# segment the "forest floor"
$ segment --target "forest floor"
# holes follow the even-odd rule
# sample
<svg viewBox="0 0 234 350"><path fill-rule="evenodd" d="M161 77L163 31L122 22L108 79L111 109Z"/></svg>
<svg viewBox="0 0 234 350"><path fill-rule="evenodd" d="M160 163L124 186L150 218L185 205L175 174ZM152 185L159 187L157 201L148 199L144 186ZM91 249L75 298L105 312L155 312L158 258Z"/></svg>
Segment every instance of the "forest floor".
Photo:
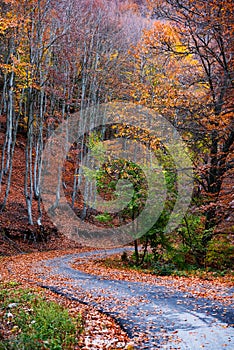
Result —
<svg viewBox="0 0 234 350"><path fill-rule="evenodd" d="M209 279L201 279L197 277L160 277L137 271L108 268L102 262L111 254L119 254L124 250L132 249L126 247L121 249L100 251L86 248L69 249L62 251L39 252L8 257L2 257L0 271L1 281L16 281L21 282L24 288L29 287L43 289L48 299L53 300L68 307L71 313L81 313L85 322L84 326L85 330L81 336L78 349L193 349L197 349L201 347L205 349L233 349L234 343L233 282L224 277Z"/></svg>
<svg viewBox="0 0 234 350"><path fill-rule="evenodd" d="M131 343L129 338L125 331L109 316L99 311L91 305L74 299L69 298L49 289L41 287L41 278L40 274L32 269L34 267L41 261L46 261L57 257L61 257L65 254L71 253L76 254L89 250L88 248L82 248L74 249L70 250L68 249L61 251L40 252L25 254L20 254L13 256L0 258L0 281L4 288L4 283L11 282L19 282L21 287L25 289L35 289L44 295L48 301L54 301L57 303L66 307L71 315L77 315L81 314L83 321L84 330L79 338L79 342L76 348L79 349L105 349L126 348L131 349ZM59 278L60 284L64 284L65 280L62 276ZM0 328L0 336L2 331Z"/></svg>
<svg viewBox="0 0 234 350"><path fill-rule="evenodd" d="M48 300L53 300L67 307L72 314L81 313L84 319L84 331L81 336L77 349L133 349L136 345L143 349L143 343L149 349L165 348L172 349L193 349L185 344L191 340L186 338L183 332L189 333L196 338L198 332L191 326L189 330L186 321L178 319L177 309L179 308L181 317L190 317L189 322L197 322L200 330L204 328L203 335L194 346L196 350L200 347L207 349L212 345L212 350L216 349L211 339L205 338L204 331L210 331L220 340L222 348L228 349L234 348L233 341L233 323L231 309L233 305L233 298L230 294L233 290L233 283L227 278L213 278L206 280L195 277L157 277L149 274L127 269L108 268L103 262L103 254L99 255L98 251L89 256L80 254L88 254L92 249L83 247L78 243L71 241L58 232L43 211L43 233L37 225L37 201L33 199L34 226L29 226L24 193L25 153L26 140L25 135L18 134L14 157L12 175L11 188L6 208L0 215L0 282L15 281L20 282L23 288L36 288L45 294ZM0 146L4 140L5 121L0 119ZM0 194L0 200L2 200L8 179L4 178ZM147 336L152 330L156 330L152 340L148 340ZM53 262L56 262L59 271L54 270ZM174 326L180 322L182 328L178 329ZM138 326L139 322L143 325L147 325L147 329ZM168 308L174 310L174 314L168 313ZM202 324L199 315L205 315ZM165 320L162 315L169 315ZM153 346L146 342L152 341ZM192 314L195 320L190 320ZM162 344L158 345L161 338ZM135 331L134 321L137 327ZM168 327L164 326L168 321ZM84 277L83 273L89 274ZM173 320L171 324L170 315Z"/></svg>

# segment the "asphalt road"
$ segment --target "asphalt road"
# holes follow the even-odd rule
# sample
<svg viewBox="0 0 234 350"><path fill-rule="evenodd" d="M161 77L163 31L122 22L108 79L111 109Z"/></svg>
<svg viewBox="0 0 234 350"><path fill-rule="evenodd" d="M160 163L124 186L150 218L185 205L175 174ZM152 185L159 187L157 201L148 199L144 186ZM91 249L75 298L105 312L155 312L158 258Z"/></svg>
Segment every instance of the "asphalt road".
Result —
<svg viewBox="0 0 234 350"><path fill-rule="evenodd" d="M128 334L132 338L136 340L140 349L184 349L197 350L201 348L214 350L227 349L234 350L234 317L233 306L224 306L220 303L201 298L195 298L189 293L176 292L173 287L159 286L145 283L114 280L87 274L69 266L77 257L89 259L98 251L68 255L43 262L50 268L48 274L57 275L61 277L69 278L69 281L64 281L63 286L46 284L46 275L44 287L66 296L94 306L99 310L112 316ZM97 253L102 256L123 251L123 249L113 249ZM234 293L234 287L230 292Z"/></svg>

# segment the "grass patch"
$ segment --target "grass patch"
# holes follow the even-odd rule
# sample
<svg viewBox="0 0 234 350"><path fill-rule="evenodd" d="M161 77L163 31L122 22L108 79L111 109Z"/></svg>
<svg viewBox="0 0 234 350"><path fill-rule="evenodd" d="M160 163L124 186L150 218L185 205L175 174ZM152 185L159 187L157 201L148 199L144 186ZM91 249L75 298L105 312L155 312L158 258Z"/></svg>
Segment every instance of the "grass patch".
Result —
<svg viewBox="0 0 234 350"><path fill-rule="evenodd" d="M0 350L29 350L33 349L38 350L44 350L48 349L53 350L58 350L73 349L79 339L79 335L82 330L82 324L80 315L76 318L69 315L68 310L54 302L49 302L35 291L28 289L23 289L15 282L0 283Z"/></svg>

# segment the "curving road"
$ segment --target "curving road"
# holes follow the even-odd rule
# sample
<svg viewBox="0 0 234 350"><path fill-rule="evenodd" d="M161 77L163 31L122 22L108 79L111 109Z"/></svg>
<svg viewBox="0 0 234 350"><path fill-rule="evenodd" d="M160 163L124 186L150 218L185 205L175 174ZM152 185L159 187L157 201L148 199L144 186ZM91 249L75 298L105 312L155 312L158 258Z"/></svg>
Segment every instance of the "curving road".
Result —
<svg viewBox="0 0 234 350"><path fill-rule="evenodd" d="M66 296L94 306L99 310L112 316L138 345L138 349L181 349L198 350L199 348L216 350L225 349L234 349L234 319L233 306L224 306L220 303L200 298L195 298L189 293L176 292L171 288L144 283L113 280L88 274L71 268L70 264L77 258L83 258L90 259L97 255L97 251L67 255L42 262L49 268L48 276L44 276L44 287ZM50 285L45 281L50 274L70 279L63 282L63 286L56 284ZM120 252L127 248L98 251L99 257Z"/></svg>

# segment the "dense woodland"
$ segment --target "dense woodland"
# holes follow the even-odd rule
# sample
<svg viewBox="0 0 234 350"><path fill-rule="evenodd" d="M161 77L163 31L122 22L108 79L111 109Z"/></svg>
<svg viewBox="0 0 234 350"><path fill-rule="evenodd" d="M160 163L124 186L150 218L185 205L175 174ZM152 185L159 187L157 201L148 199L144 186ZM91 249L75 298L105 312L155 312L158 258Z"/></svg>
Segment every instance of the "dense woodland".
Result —
<svg viewBox="0 0 234 350"><path fill-rule="evenodd" d="M150 246L155 264L172 264L182 268L186 264L203 267L229 268L233 264L234 202L233 180L234 168L234 89L234 55L233 51L234 17L232 0L145 0L140 1L102 0L2 0L1 4L0 31L0 139L1 149L0 180L0 227L2 235L12 238L15 233L14 226L20 233L23 239L46 240L51 231L41 198L42 153L47 140L61 123L78 111L81 118L86 119L85 109L111 102L132 103L150 108L154 112L163 116L177 129L187 144L194 167L194 190L190 207L175 233L165 235L164 230L176 196L176 180L170 162L160 146L155 147L146 134L138 136L138 141L149 145L160 158L165 169L167 185L170 194L161 217L140 240L135 242L137 264L144 263L144 257L138 255L137 244L142 243L146 252ZM140 214L148 195L143 173L134 163L120 160L106 162L94 175L100 194L107 199L112 198L118 178L131 180L135 188L132 199L120 215L96 211L87 205L88 197L92 190L88 181L84 184L86 197L79 195L80 173L79 163L89 147L94 153L105 138L118 136L131 138L135 131L119 127L118 130L92 130L71 147L64 166L63 187L71 207L85 221L91 221L100 227L117 226L123 221L130 221ZM53 210L59 205L59 196ZM15 212L21 213L18 220ZM37 233L43 231L42 236Z"/></svg>

